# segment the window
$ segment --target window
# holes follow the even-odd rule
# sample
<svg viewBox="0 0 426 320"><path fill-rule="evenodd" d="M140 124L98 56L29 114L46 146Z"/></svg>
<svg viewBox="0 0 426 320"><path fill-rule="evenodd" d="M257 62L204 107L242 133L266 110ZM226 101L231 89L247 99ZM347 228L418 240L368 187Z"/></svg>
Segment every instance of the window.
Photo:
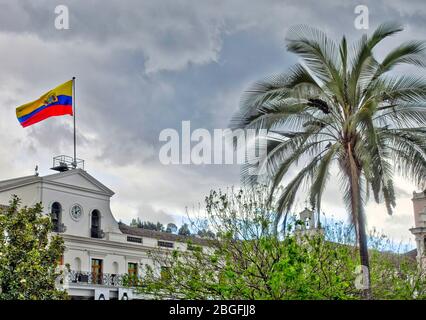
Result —
<svg viewBox="0 0 426 320"><path fill-rule="evenodd" d="M158 246L163 247L169 248L173 248L174 247L174 243L173 242L159 241L157 242Z"/></svg>
<svg viewBox="0 0 426 320"><path fill-rule="evenodd" d="M136 263L128 263L128 274L131 276L137 276L138 274L138 264Z"/></svg>
<svg viewBox="0 0 426 320"><path fill-rule="evenodd" d="M114 261L112 265L113 274L111 276L111 284L115 286L119 285L120 284L119 271L119 266L118 262Z"/></svg>
<svg viewBox="0 0 426 320"><path fill-rule="evenodd" d="M119 272L119 266L118 262L114 261L116 262L113 262L112 268L113 270L113 274L118 274Z"/></svg>
<svg viewBox="0 0 426 320"><path fill-rule="evenodd" d="M79 272L81 271L81 259L78 257L77 256L74 260L73 266L73 270Z"/></svg>
<svg viewBox="0 0 426 320"><path fill-rule="evenodd" d="M56 232L62 232L60 231L61 223L61 218L62 208L59 202L54 202L51 207L51 214L50 212L51 219L53 226L53 231Z"/></svg>
<svg viewBox="0 0 426 320"><path fill-rule="evenodd" d="M101 238L103 237L103 233L101 229L100 228L100 213L98 210L94 210L91 215L91 237L94 238Z"/></svg>
<svg viewBox="0 0 426 320"><path fill-rule="evenodd" d="M136 286L138 282L138 264L136 263L128 263L128 280L129 280L128 284L132 286Z"/></svg>
<svg viewBox="0 0 426 320"><path fill-rule="evenodd" d="M138 243L142 243L142 238L137 237L127 236L127 241L130 242Z"/></svg>
<svg viewBox="0 0 426 320"><path fill-rule="evenodd" d="M92 283L95 284L102 284L103 282L103 261L100 259L92 259L91 268L92 266Z"/></svg>

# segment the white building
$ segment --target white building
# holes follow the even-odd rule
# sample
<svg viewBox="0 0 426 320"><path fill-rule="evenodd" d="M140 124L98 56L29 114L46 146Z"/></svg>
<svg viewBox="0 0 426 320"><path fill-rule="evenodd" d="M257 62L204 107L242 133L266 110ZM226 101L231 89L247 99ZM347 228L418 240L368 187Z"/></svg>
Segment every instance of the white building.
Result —
<svg viewBox="0 0 426 320"><path fill-rule="evenodd" d="M114 192L81 168L72 168L65 157L55 157L53 169L60 172L42 177L35 175L0 181L0 204L8 204L12 194L16 194L22 201L23 205L31 206L39 202L43 205L45 215L51 215L55 231L63 237L66 247L62 263L64 265L69 264L71 272L67 274L64 286L72 298L81 299L93 298L98 299L128 299L143 298L131 289L122 286L121 279L124 274L140 274L142 266L146 264L152 264L147 254L147 249L158 248L178 248L186 251L186 238L173 234L130 227L116 221L110 208L110 200ZM202 239L195 239L195 242L203 243Z"/></svg>

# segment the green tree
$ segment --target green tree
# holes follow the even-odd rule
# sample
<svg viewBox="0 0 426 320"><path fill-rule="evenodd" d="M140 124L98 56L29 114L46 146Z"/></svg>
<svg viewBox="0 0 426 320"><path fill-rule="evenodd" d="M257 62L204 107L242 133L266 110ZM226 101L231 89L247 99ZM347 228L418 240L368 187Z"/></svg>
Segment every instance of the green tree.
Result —
<svg viewBox="0 0 426 320"><path fill-rule="evenodd" d="M178 229L176 225L173 223L168 223L166 228L166 232L169 233L176 233Z"/></svg>
<svg viewBox="0 0 426 320"><path fill-rule="evenodd" d="M204 244L193 246L195 239L188 240L188 245L192 245L193 249L188 251L153 249L149 254L154 262L154 266L145 266L145 271L138 289L141 293L152 294L159 298L194 299L360 299L363 293L356 287L358 255L351 232L352 228L346 228L334 224L326 225L325 230L310 234L290 229L285 236L279 236L274 231L275 214L273 208L269 206L267 194L261 191L240 191L232 194L212 192L206 200L206 217L200 223L204 228L206 219L210 228L217 231L219 237L209 240L203 238ZM375 249L372 254L372 286L375 299L409 299L426 297L425 277L416 267L416 262L397 254L384 254ZM382 245L383 239L375 237L377 243ZM193 221L193 225L198 226L197 221ZM341 243L330 241L331 239L340 241Z"/></svg>
<svg viewBox="0 0 426 320"><path fill-rule="evenodd" d="M37 204L33 207L20 207L20 201L17 196L13 196L8 207L0 210L0 299L29 299L33 300L50 299L63 299L67 297L66 292L57 289L55 283L61 274L58 267L64 248L63 239L57 235L51 236L52 224L49 217L42 215L42 204Z"/></svg>
<svg viewBox="0 0 426 320"><path fill-rule="evenodd" d="M186 236L190 236L191 234L191 232L187 223L185 223L179 228L178 233L178 235Z"/></svg>
<svg viewBox="0 0 426 320"><path fill-rule="evenodd" d="M148 221L141 221L140 218L136 218L138 219L132 219L130 226L144 229L157 231L164 232L165 230L165 228L163 224L159 222L155 223Z"/></svg>
<svg viewBox="0 0 426 320"><path fill-rule="evenodd" d="M133 218L130 224L131 227L136 227L141 228L142 224L142 223L140 219L141 218Z"/></svg>
<svg viewBox="0 0 426 320"><path fill-rule="evenodd" d="M214 239L216 236L214 232L210 230L206 230L205 228L200 228L202 229L198 230L197 235L202 238L207 238Z"/></svg>
<svg viewBox="0 0 426 320"><path fill-rule="evenodd" d="M426 82L424 78L410 74L393 75L391 71L397 66L404 64L425 67L425 43L421 41L410 41L401 44L387 53L380 62L373 51L384 39L403 30L400 25L393 23L380 25L370 36L364 35L354 46L349 46L345 37L337 44L323 32L306 26L292 28L287 38L287 50L300 56L301 61L288 72L262 81L249 90L231 124L233 128L249 128L270 130L268 158L260 165L267 169L270 185L270 201L275 201L279 215L276 223L282 220L285 226L287 215L292 212L297 193L305 187L312 206L320 213L322 196L329 177L331 168L336 165L339 169L342 195L355 228L359 246L361 264L370 268L364 206L371 193L377 203L384 201L389 214L395 206L394 174L398 173L420 186L426 181ZM368 299L370 289L366 289L364 293ZM247 175L250 181L257 177Z"/></svg>

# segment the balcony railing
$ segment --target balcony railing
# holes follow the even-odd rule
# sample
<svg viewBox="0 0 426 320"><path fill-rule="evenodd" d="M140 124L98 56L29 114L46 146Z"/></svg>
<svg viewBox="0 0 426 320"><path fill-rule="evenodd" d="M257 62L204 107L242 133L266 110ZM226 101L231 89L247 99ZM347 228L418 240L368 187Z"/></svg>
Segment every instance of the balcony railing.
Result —
<svg viewBox="0 0 426 320"><path fill-rule="evenodd" d="M53 167L50 169L62 172L78 168L84 170L84 160L80 159L75 159L72 157L64 155L60 155L53 158Z"/></svg>
<svg viewBox="0 0 426 320"><path fill-rule="evenodd" d="M97 238L101 239L104 238L105 234L104 234L103 230L95 228L91 228L91 237L93 238Z"/></svg>
<svg viewBox="0 0 426 320"><path fill-rule="evenodd" d="M62 223L54 223L53 226L53 231L59 233L64 233L66 230L66 226Z"/></svg>
<svg viewBox="0 0 426 320"><path fill-rule="evenodd" d="M77 271L72 270L65 272L61 279L65 279L69 283L84 285L97 285L101 286L124 287L136 287L142 285L142 279L140 276L132 274L118 274L100 273Z"/></svg>
<svg viewBox="0 0 426 320"><path fill-rule="evenodd" d="M94 273L90 272L74 271L72 270L67 273L67 279L69 283L73 283L85 285L97 285L110 286L119 287L124 285L123 280L125 276L117 274L101 273Z"/></svg>

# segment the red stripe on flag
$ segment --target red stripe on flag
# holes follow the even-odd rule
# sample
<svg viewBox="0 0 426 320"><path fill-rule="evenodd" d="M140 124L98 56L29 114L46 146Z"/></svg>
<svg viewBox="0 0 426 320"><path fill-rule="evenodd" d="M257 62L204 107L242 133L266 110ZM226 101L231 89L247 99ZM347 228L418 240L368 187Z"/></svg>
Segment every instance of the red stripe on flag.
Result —
<svg viewBox="0 0 426 320"><path fill-rule="evenodd" d="M54 105L50 107L45 109L44 109L37 113L32 117L21 123L22 127L26 127L34 124L53 116L70 115L74 114L73 113L72 106L70 105Z"/></svg>

